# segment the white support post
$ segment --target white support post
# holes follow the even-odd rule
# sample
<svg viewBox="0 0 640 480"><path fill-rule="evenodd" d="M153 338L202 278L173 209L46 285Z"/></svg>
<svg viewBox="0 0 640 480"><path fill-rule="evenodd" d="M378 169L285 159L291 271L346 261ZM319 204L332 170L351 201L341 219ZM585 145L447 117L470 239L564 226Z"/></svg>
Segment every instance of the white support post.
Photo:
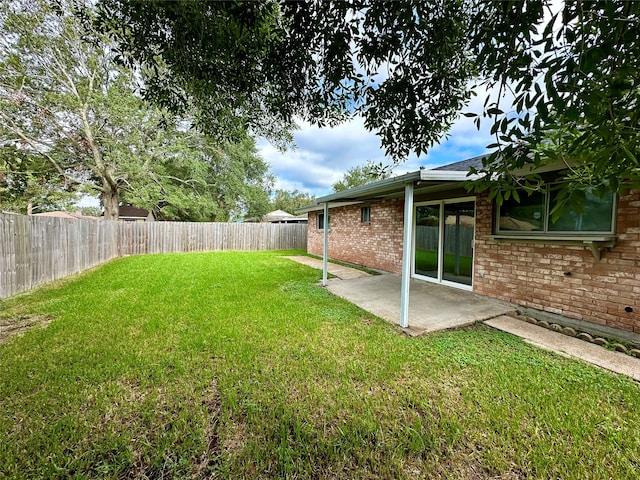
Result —
<svg viewBox="0 0 640 480"><path fill-rule="evenodd" d="M329 222L329 214L328 203L324 203L324 210L323 249L323 271L322 286L327 286L328 270L328 244Z"/></svg>
<svg viewBox="0 0 640 480"><path fill-rule="evenodd" d="M402 271L400 322L401 328L407 328L409 324L409 300L411 272L412 248L412 236L411 236L413 225L413 199L414 187L412 182L405 186L404 221L403 244Z"/></svg>

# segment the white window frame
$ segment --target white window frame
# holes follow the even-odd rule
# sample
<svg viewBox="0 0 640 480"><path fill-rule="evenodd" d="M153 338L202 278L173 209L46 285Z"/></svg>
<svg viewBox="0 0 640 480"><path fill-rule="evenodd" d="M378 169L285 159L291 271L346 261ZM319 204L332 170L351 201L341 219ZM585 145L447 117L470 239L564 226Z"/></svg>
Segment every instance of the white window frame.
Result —
<svg viewBox="0 0 640 480"><path fill-rule="evenodd" d="M360 212L360 223L369 224L371 223L371 206L369 205L365 205L361 207ZM366 210L367 214L367 218L366 220L364 219L365 215L364 216Z"/></svg>
<svg viewBox="0 0 640 480"><path fill-rule="evenodd" d="M324 214L325 213L321 212L317 214L317 219L316 224L317 230L324 230L326 224L330 222L326 222L325 223ZM320 221L321 217L323 219L322 222L322 228L320 225ZM330 215L329 213L328 220L330 221ZM329 227L330 230L330 224L328 227Z"/></svg>

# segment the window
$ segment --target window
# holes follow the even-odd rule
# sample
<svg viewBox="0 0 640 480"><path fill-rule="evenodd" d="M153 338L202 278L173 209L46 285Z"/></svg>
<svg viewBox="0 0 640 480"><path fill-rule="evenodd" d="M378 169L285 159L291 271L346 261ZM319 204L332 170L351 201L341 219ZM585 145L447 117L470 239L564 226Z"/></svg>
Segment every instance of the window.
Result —
<svg viewBox="0 0 640 480"><path fill-rule="evenodd" d="M601 198L587 191L582 212L577 212L567 209L561 213L561 215L555 222L549 221L548 230L554 232L600 232L613 233L613 225L614 199L613 194L609 194ZM552 189L550 192L550 205L553 206L558 193Z"/></svg>
<svg viewBox="0 0 640 480"><path fill-rule="evenodd" d="M504 201L500 208L499 215L499 221L497 225L497 230L501 232L540 232L544 231L546 203L546 193L535 192L530 195L524 193L520 194L520 202L516 202L513 198Z"/></svg>
<svg viewBox="0 0 640 480"><path fill-rule="evenodd" d="M553 223L550 212L555 204L559 188L557 184L549 186L545 192L538 192L528 195L524 192L520 193L520 202L516 202L513 198L504 201L498 212L496 227L496 233L569 235L576 234L614 234L614 219L615 206L614 195L610 193L601 198L590 192L586 192L581 211L577 212L567 208L562 212L560 218Z"/></svg>
<svg viewBox="0 0 640 480"><path fill-rule="evenodd" d="M319 230L323 230L324 228L325 223L324 218L324 213L318 213L317 220L317 227ZM327 224L329 224L330 220L330 214L328 220Z"/></svg>
<svg viewBox="0 0 640 480"><path fill-rule="evenodd" d="M361 207L361 223L370 223L371 219L370 221L371 207L369 206L363 206L365 207Z"/></svg>

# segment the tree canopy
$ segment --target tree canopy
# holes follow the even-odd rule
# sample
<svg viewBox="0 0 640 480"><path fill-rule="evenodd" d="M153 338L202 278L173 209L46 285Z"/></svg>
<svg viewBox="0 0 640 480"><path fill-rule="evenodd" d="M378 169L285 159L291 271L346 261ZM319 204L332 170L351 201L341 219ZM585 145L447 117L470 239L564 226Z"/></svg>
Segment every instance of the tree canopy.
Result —
<svg viewBox="0 0 640 480"><path fill-rule="evenodd" d="M295 214L296 210L309 205L315 201L315 197L308 193L297 190L290 190L278 189L273 192L270 206L271 210L281 210L291 214Z"/></svg>
<svg viewBox="0 0 640 480"><path fill-rule="evenodd" d="M116 62L116 54L108 38L92 29L82 31L74 3L67 1L50 2L39 0L3 4L0 8L0 25L4 34L0 46L0 144L3 148L0 172L0 202L26 212L29 204L39 207L56 206L80 192L99 196L107 219L117 219L119 203L125 200L154 211L157 217L171 220L224 221L247 212L265 213L268 207L271 179L267 165L257 154L254 142L245 131L234 134L235 143L223 142L189 128L190 119L181 118L161 107L147 104L138 93L142 85L133 70Z"/></svg>
<svg viewBox="0 0 640 480"><path fill-rule="evenodd" d="M269 212L269 195L274 181L269 172L269 165L257 155L255 141L248 137L241 141L219 145L209 137L195 132L177 132L170 136L171 144L165 145L158 155L147 158L144 163L135 163L129 187L121 197L127 202L154 212L155 218L159 220L190 221L228 221L244 216L261 216Z"/></svg>
<svg viewBox="0 0 640 480"><path fill-rule="evenodd" d="M172 109L197 108L199 126L227 138L247 127L257 133L283 141L297 117L322 125L335 123L357 113L364 117L366 127L377 134L387 154L399 162L412 151L420 154L438 142L461 112L491 123L495 152L483 168L488 182L513 182L510 172L527 164L538 166L555 160L567 161L570 181L616 189L623 183L638 186L638 108L640 64L640 2L568 0L560 4L547 0L408 0L400 2L377 0L210 2L182 1L98 0L97 25L119 43L123 60L142 61L148 85L147 96ZM464 109L477 87L490 87L490 94L480 111L469 112ZM547 149L548 137L554 133L560 148Z"/></svg>
<svg viewBox="0 0 640 480"><path fill-rule="evenodd" d="M335 193L359 186L365 185L372 182L385 179L390 177L392 172L392 168L371 162L368 162L367 164L350 168L345 173L343 178L333 184L332 189Z"/></svg>
<svg viewBox="0 0 640 480"><path fill-rule="evenodd" d="M0 150L0 210L23 214L29 214L46 211L65 209L73 202L78 199L78 192L67 184L54 167L47 159L40 156L31 155L23 149L19 149L9 145L4 145Z"/></svg>
<svg viewBox="0 0 640 480"><path fill-rule="evenodd" d="M405 156L412 149L423 152L449 126L470 95L465 86L473 67L464 48L467 43L460 19L464 12L462 2L398 2L354 0L301 2L268 0L245 2L149 1L103 0L98 2L98 27L119 42L124 60L144 63L149 98L178 109L198 106L200 125L210 131L227 137L247 126L256 133L279 139L283 127L292 126L296 116L321 125L337 123L354 113L364 114L367 127L379 133L388 152L395 157Z"/></svg>

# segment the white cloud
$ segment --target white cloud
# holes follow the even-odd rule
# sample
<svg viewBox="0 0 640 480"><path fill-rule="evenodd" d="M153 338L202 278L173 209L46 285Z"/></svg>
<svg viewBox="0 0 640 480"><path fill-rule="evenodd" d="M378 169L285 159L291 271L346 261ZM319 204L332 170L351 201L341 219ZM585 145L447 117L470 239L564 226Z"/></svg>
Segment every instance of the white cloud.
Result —
<svg viewBox="0 0 640 480"><path fill-rule="evenodd" d="M345 171L352 167L364 164L368 161L388 163L377 137L365 129L363 119L358 118L332 128L320 128L303 122L295 135L296 148L281 152L265 141L259 141L258 146L259 153L270 165L277 178L277 188L297 189L319 195L328 193L333 183L342 178Z"/></svg>
<svg viewBox="0 0 640 480"><path fill-rule="evenodd" d="M376 163L381 162L390 165L391 159L385 156L378 137L364 128L364 118L357 117L352 120L332 128L320 128L305 122L300 122L300 129L294 133L296 148L282 153L265 141L258 142L258 150L262 157L270 163L272 171L277 177L277 188L296 189L318 195L330 193L332 184L339 180L349 168L365 164L370 160ZM412 155L394 169L395 175L417 170L422 166L432 168L486 153L486 146L493 141L490 133L491 119L483 118L479 132L472 119L461 115L446 136L425 155L418 157ZM481 89L464 111L481 112L487 93L487 89ZM510 106L512 98L505 96L500 104ZM497 96L497 91L493 90L493 96Z"/></svg>

